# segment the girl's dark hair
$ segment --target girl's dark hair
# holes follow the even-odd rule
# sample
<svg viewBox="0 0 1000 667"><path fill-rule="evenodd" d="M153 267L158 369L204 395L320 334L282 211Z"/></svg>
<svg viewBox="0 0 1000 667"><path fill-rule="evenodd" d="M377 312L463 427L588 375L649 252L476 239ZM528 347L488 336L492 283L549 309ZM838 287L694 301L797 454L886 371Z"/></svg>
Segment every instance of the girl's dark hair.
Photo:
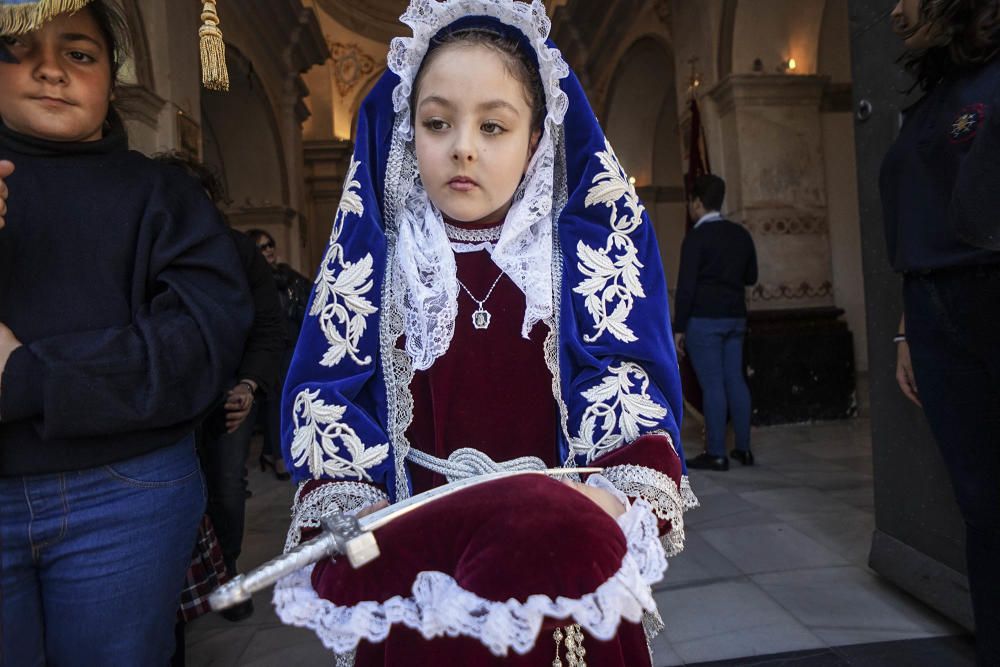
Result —
<svg viewBox="0 0 1000 667"><path fill-rule="evenodd" d="M83 8L93 17L106 42L110 59L112 79L113 85L117 85L120 72L131 51L131 45L130 32L127 20L120 6L113 0L93 0Z"/></svg>
<svg viewBox="0 0 1000 667"><path fill-rule="evenodd" d="M427 66L443 51L442 47L451 46L482 46L492 50L500 55L508 72L523 85L526 99L532 111L531 130L541 130L546 112L545 93L537 65L528 54L524 52L517 40L483 29L474 28L452 32L432 42L431 49L423 61L414 80L411 96L411 124L415 110L418 91Z"/></svg>
<svg viewBox="0 0 1000 667"><path fill-rule="evenodd" d="M920 0L920 22L909 31L911 35L925 26L930 26L930 34L935 43L930 48L905 56L903 60L905 67L916 77L916 84L926 91L943 80L967 70L974 69L991 60L1000 50L1000 0Z"/></svg>

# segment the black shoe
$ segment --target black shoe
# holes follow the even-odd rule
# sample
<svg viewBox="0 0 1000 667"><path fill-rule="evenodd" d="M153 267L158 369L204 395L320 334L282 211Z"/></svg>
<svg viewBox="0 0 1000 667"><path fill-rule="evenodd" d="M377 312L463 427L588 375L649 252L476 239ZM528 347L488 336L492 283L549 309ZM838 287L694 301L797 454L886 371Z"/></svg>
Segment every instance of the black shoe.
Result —
<svg viewBox="0 0 1000 667"><path fill-rule="evenodd" d="M253 615L254 609L252 600L248 600L227 609L221 611L220 614L226 619L232 622L238 622L246 619Z"/></svg>
<svg viewBox="0 0 1000 667"><path fill-rule="evenodd" d="M717 457L705 452L687 461L687 467L693 469L699 469L721 471L727 471L729 468L729 459L725 456Z"/></svg>
<svg viewBox="0 0 1000 667"><path fill-rule="evenodd" d="M280 481L285 481L289 480L291 476L290 473L283 469L283 462L281 462L281 469L279 469L279 464L275 458L261 454L259 458L259 463L261 472L265 472L267 468L271 469L276 479Z"/></svg>
<svg viewBox="0 0 1000 667"><path fill-rule="evenodd" d="M731 458L735 459L745 466L753 466L755 461L754 456L751 450L745 450L733 449L730 454Z"/></svg>

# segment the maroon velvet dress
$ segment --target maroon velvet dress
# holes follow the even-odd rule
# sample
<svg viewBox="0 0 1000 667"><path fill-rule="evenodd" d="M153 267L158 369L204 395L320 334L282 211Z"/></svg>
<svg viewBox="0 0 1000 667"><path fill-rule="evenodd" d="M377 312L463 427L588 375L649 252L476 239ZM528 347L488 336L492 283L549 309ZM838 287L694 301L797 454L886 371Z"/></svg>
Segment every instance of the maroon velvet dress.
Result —
<svg viewBox="0 0 1000 667"><path fill-rule="evenodd" d="M427 370L416 373L411 385L415 414L407 435L412 446L443 459L462 447L474 447L499 462L525 456L539 457L550 466L560 465L556 448L558 414L552 391L552 377L544 359L543 345L548 329L543 323L535 326L528 340L520 336L526 297L506 275L501 277L484 305L491 315L491 324L484 330L474 328L471 316L478 306L460 286L454 337L448 351ZM468 667L506 665L541 667L551 665L557 652L551 629L543 629L532 651L525 655L495 656L477 640L465 637L426 640L416 631L396 625L385 642L375 645L361 641L355 664L359 667L390 665L462 665ZM617 637L604 643L585 635L586 659L589 665L643 667L651 663L642 625L623 622ZM458 278L477 299L483 300L501 273L486 250L456 253ZM415 494L444 483L443 477L412 464L410 468ZM323 567L317 567L312 578L320 590ZM560 656L567 665L564 649Z"/></svg>

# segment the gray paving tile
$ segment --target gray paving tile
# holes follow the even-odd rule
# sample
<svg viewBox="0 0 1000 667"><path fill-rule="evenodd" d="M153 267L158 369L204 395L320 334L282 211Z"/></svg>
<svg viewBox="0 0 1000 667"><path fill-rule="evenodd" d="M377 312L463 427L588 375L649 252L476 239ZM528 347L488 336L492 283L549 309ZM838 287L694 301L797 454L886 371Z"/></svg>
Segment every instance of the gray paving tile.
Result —
<svg viewBox="0 0 1000 667"><path fill-rule="evenodd" d="M672 667L676 665L683 665L684 661L680 657L674 650L665 633L662 632L655 637L652 643L653 655L653 663L654 667Z"/></svg>
<svg viewBox="0 0 1000 667"><path fill-rule="evenodd" d="M707 496L703 499L700 507L689 511L685 515L685 525L689 527L703 526L717 519L735 514L760 512L759 508L735 494L729 492ZM697 492L698 487L694 479L691 486Z"/></svg>
<svg viewBox="0 0 1000 667"><path fill-rule="evenodd" d="M700 532L706 541L744 573L749 574L841 565L846 565L848 561L787 524L781 523L738 527L718 528Z"/></svg>
<svg viewBox="0 0 1000 667"><path fill-rule="evenodd" d="M695 588L669 590L657 594L657 599L666 624L666 638L677 655L687 663L821 647L823 642L807 629L772 599L751 582L721 582Z"/></svg>
<svg viewBox="0 0 1000 667"><path fill-rule="evenodd" d="M830 646L959 634L958 628L923 605L882 581L870 571L860 567L850 566L755 575L751 579L806 627Z"/></svg>
<svg viewBox="0 0 1000 667"><path fill-rule="evenodd" d="M785 520L797 518L802 516L821 512L840 513L851 509L848 505L819 490L805 487L744 492L739 494L741 498L770 512L780 519Z"/></svg>
<svg viewBox="0 0 1000 667"><path fill-rule="evenodd" d="M874 513L855 509L840 513L819 513L792 520L788 522L795 529L826 547L855 565L866 566L871 545L872 534L875 527Z"/></svg>
<svg viewBox="0 0 1000 667"><path fill-rule="evenodd" d="M260 630L253 635L241 658L241 667L290 667L320 665L331 665L333 661L333 654L319 643L311 631L300 628L287 628L281 627Z"/></svg>
<svg viewBox="0 0 1000 667"><path fill-rule="evenodd" d="M872 512L874 511L874 498L872 486L861 488L831 492L829 495L835 499L856 508Z"/></svg>
<svg viewBox="0 0 1000 667"><path fill-rule="evenodd" d="M685 550L676 557L669 559L669 565L664 579L654 589L662 590L701 583L705 583L742 576L741 571L713 547L697 532L687 531Z"/></svg>

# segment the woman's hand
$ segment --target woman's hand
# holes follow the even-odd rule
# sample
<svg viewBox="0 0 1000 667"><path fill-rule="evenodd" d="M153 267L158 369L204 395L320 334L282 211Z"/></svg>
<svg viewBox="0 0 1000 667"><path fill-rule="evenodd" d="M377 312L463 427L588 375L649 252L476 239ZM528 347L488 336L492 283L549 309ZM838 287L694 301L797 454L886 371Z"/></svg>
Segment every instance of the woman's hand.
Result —
<svg viewBox="0 0 1000 667"><path fill-rule="evenodd" d="M685 345L686 339L685 333L674 333L674 337L675 347L678 358L683 358L686 353Z"/></svg>
<svg viewBox="0 0 1000 667"><path fill-rule="evenodd" d="M248 416L253 405L254 401L254 394L249 382L244 380L231 389L227 394L226 401L224 407L226 414L226 423L227 433L232 433L236 431Z"/></svg>
<svg viewBox="0 0 1000 667"><path fill-rule="evenodd" d="M5 217L7 213L7 206L8 188L4 180L14 172L14 164L5 160L0 162L0 230L5 226Z"/></svg>
<svg viewBox="0 0 1000 667"><path fill-rule="evenodd" d="M23 344L17 339L12 330L2 323L0 323L0 376L2 376L9 358L14 351Z"/></svg>
<svg viewBox="0 0 1000 667"><path fill-rule="evenodd" d="M613 518L616 519L625 513L626 509L622 503L617 498L607 491L581 483L566 479L565 482L581 493L585 495L605 511Z"/></svg>
<svg viewBox="0 0 1000 667"><path fill-rule="evenodd" d="M897 344L897 363L896 376L897 382L903 394L910 400L918 406L922 407L913 371L911 357L907 341L902 341Z"/></svg>

